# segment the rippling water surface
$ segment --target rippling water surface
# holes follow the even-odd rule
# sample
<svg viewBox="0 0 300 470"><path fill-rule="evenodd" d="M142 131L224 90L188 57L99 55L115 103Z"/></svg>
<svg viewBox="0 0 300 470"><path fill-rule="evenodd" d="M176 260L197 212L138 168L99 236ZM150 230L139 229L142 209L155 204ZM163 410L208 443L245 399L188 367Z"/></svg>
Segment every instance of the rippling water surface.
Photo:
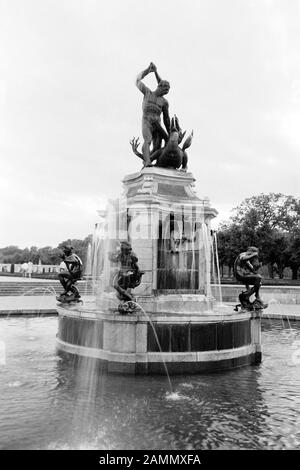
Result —
<svg viewBox="0 0 300 470"><path fill-rule="evenodd" d="M215 449L295 449L300 447L300 355L300 324L295 322L290 325L279 321L263 321L263 361L261 365L247 367L226 372L193 376L178 376L172 378L174 393L170 393L166 378L161 376L149 377L108 376L96 370L94 364L85 359L76 367L56 354L55 339L57 328L57 317L40 318L18 318L0 319L0 341L5 342L6 352L6 365L0 364L0 449Z"/></svg>

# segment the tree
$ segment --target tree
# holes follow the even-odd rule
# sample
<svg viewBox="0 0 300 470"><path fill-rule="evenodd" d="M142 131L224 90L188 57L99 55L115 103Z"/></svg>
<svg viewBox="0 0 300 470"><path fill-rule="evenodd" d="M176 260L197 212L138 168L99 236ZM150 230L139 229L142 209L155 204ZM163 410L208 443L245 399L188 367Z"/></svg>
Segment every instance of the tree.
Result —
<svg viewBox="0 0 300 470"><path fill-rule="evenodd" d="M80 257L85 264L88 246L92 239L92 235L88 235L84 240L72 239L67 240L59 244L58 247L52 248L51 246L47 246L40 248L33 246L30 248L21 249L17 246L13 245L6 247L0 249L0 263L19 264L26 262L31 261L35 264L38 264L40 260L42 264L55 265L59 264L61 261L61 253L62 255L61 247L66 244L71 244L74 248L74 250Z"/></svg>
<svg viewBox="0 0 300 470"><path fill-rule="evenodd" d="M223 224L217 234L218 238L218 250L220 267L223 272L223 266L225 265L229 267L229 275L230 275L236 258L242 248L242 244L243 234L240 226L237 224L230 223L232 224Z"/></svg>
<svg viewBox="0 0 300 470"><path fill-rule="evenodd" d="M280 193L270 193L268 194L262 194L245 199L239 206L234 209L236 212L232 219L232 221L240 224L251 223L256 229L269 227L272 230L276 229L288 232L292 231L297 224L299 227L300 205L300 200L292 196L287 196Z"/></svg>
<svg viewBox="0 0 300 470"><path fill-rule="evenodd" d="M39 251L37 247L36 246L32 246L30 249L30 261L34 264L38 264L39 262L40 257L39 256Z"/></svg>
<svg viewBox="0 0 300 470"><path fill-rule="evenodd" d="M51 246L48 246L41 248L38 250L38 254L39 258L40 259L42 264L50 265L55 264L59 264L60 261L59 256L59 250L55 249L54 250Z"/></svg>
<svg viewBox="0 0 300 470"><path fill-rule="evenodd" d="M291 238L291 241L286 251L287 261L287 266L291 267L292 273L292 279L297 281L298 277L298 272L300 265L300 238L299 234L294 233Z"/></svg>
<svg viewBox="0 0 300 470"><path fill-rule="evenodd" d="M270 276L273 276L273 265L276 263L278 267L280 277L283 277L283 271L286 266L291 267L293 274L293 279L297 279L297 274L300 264L300 258L298 250L298 234L300 223L300 200L292 196L287 196L280 193L271 193L267 194L262 194L245 199L239 206L234 209L235 212L228 222L221 227L218 237L221 242L219 244L223 250L222 242L227 253L222 255L221 258L230 267L232 264L232 257L252 245L257 246L260 250L262 260L264 264L268 264Z"/></svg>
<svg viewBox="0 0 300 470"><path fill-rule="evenodd" d="M1 256L1 262L4 263L9 263L16 264L21 263L23 262L22 251L19 247L12 245L11 246L5 247L0 250Z"/></svg>

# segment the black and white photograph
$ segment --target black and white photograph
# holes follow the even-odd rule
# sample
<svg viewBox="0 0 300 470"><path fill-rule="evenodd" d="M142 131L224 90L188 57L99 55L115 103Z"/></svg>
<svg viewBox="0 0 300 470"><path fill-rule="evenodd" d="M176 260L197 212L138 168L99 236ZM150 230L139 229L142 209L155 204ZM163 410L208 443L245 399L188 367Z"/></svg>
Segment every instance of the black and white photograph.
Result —
<svg viewBox="0 0 300 470"><path fill-rule="evenodd" d="M300 445L300 0L20 0L0 0L0 451L33 451L25 459L48 450L48 456L62 463L61 456L91 456L91 465L134 469L142 465L200 465L214 458L237 460L257 459L262 451L296 451Z"/></svg>

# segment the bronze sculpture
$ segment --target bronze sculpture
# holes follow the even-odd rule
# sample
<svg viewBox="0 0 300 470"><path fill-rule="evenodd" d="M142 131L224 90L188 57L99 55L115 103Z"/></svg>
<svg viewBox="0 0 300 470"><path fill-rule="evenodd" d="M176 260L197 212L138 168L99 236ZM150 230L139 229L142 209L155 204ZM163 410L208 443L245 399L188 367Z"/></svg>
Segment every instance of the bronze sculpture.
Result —
<svg viewBox="0 0 300 470"><path fill-rule="evenodd" d="M240 303L234 308L238 312L238 306L248 310L265 309L268 305L263 302L259 293L262 282L262 276L258 274L258 270L261 266L258 256L259 252L258 248L254 247L249 247L246 252L239 254L234 263L234 273L237 280L245 285L247 290L242 292L239 296ZM255 300L251 303L250 298L255 293Z"/></svg>
<svg viewBox="0 0 300 470"><path fill-rule="evenodd" d="M169 107L168 102L163 96L169 92L170 86L169 81L162 80L158 74L156 66L151 62L148 68L141 72L136 79L136 84L138 88L144 95L143 104L142 133L144 141L142 149L143 158L145 166L151 166L150 153L150 145L153 144L153 149L158 150L161 146L162 140L167 140L170 130L170 126ZM153 93L141 80L151 72L154 72L158 83L157 88ZM162 113L166 131L162 128L160 117Z"/></svg>
<svg viewBox="0 0 300 470"><path fill-rule="evenodd" d="M130 290L140 285L144 272L139 269L137 257L133 251L130 243L126 241L122 241L120 244L120 248L113 252L109 253L109 260L114 263L119 263L119 270L114 277L113 282L113 286L117 293L117 297L123 302L118 306L119 313L123 314L132 313L138 309L137 305L135 303L135 299Z"/></svg>
<svg viewBox="0 0 300 470"><path fill-rule="evenodd" d="M144 95L143 104L142 132L143 138L142 153L138 152L139 140L134 138L130 142L133 152L144 161L144 167L152 166L152 162L156 161L156 166L167 168L181 169L186 172L187 166L187 155L185 151L191 144L193 133L188 137L181 148L179 146L185 134L181 131L177 117L175 115L170 121L168 101L163 97L169 92L170 86L169 82L161 79L157 71L156 65L151 62L147 69L141 72L137 77L136 84L139 89ZM158 85L156 90L152 92L141 80L152 71L155 75ZM165 129L162 126L160 117L162 113ZM164 140L164 147L161 146ZM150 151L151 143L152 147Z"/></svg>
<svg viewBox="0 0 300 470"><path fill-rule="evenodd" d="M82 278L83 270L83 265L81 260L78 255L73 252L73 246L66 245L62 247L63 253L61 257L64 262L66 266L66 269L58 274L58 278L64 289L64 292L59 296L55 298L59 301L63 303L76 302L80 302L81 297L75 283Z"/></svg>
<svg viewBox="0 0 300 470"><path fill-rule="evenodd" d="M170 133L168 138L165 142L165 146L157 149L153 149L150 155L150 163L156 161L156 166L164 168L172 168L177 169L181 168L182 171L187 171L187 166L188 158L186 150L191 145L193 136L193 131L184 142L181 149L180 145L186 133L181 130L177 116L175 115L171 120ZM139 158L144 159L143 154L138 151L139 143L139 139L133 138L130 142L133 151Z"/></svg>

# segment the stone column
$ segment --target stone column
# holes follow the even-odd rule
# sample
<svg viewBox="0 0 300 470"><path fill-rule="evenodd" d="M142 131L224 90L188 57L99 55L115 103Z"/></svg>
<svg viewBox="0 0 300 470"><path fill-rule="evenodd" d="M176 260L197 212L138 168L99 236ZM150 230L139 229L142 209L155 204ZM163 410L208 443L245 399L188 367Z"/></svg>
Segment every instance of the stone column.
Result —
<svg viewBox="0 0 300 470"><path fill-rule="evenodd" d="M138 258L138 264L141 270L146 272L144 273L141 284L134 290L134 294L143 296L152 295L154 271L154 265L153 260L155 253L153 249L152 230L152 216L151 205L141 203L137 203L129 207L129 212L131 220L131 224L129 230L129 238L132 245L132 248Z"/></svg>

